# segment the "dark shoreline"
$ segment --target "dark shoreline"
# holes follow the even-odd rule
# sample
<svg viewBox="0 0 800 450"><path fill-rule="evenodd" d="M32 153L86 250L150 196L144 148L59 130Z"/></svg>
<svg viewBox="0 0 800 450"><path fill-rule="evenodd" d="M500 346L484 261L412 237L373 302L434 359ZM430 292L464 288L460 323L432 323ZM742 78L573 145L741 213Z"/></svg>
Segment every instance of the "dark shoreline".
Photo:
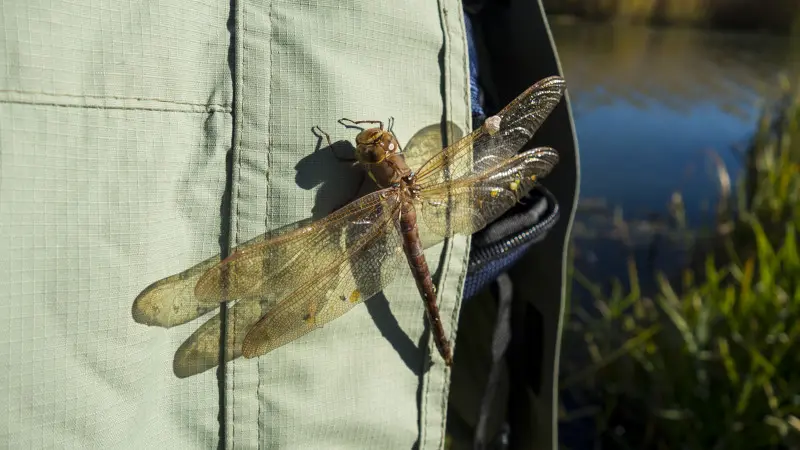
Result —
<svg viewBox="0 0 800 450"><path fill-rule="evenodd" d="M783 35L800 32L800 3L793 0L774 0L764 2L761 7L754 2L747 3L714 1L715 5L703 6L700 2L689 0L653 0L654 4L662 5L648 8L637 8L628 0L619 0L605 4L597 0L568 1L562 0L543 0L544 7L551 21L579 21L609 23L620 23L689 28L698 28L731 31L752 31Z"/></svg>

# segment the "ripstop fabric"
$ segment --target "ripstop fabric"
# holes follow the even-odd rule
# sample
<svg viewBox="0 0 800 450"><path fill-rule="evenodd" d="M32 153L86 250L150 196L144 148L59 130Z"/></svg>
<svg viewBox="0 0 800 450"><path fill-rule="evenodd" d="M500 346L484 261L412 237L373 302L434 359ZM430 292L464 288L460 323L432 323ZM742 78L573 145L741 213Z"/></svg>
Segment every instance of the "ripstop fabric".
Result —
<svg viewBox="0 0 800 450"><path fill-rule="evenodd" d="M464 130L470 129L468 65L460 1L389 0L253 1L172 0L135 2L46 0L39 2L12 0L0 4L0 359L5 365L0 374L0 443L16 447L185 448L233 447L330 448L443 448L449 376L424 331L423 306L406 269L381 297L359 306L345 316L265 356L228 362L223 373L201 360L188 367L176 355L197 328L218 318L213 312L172 328L147 327L133 320L132 301L150 283L181 271L264 232L309 217L320 217L352 198L359 180L345 163L315 152L321 140L310 131L317 124L336 140L353 140L355 133L338 125L338 118L395 120L394 129L402 144L421 128L447 120ZM454 336L470 239L458 237L425 252L437 278L445 329Z"/></svg>

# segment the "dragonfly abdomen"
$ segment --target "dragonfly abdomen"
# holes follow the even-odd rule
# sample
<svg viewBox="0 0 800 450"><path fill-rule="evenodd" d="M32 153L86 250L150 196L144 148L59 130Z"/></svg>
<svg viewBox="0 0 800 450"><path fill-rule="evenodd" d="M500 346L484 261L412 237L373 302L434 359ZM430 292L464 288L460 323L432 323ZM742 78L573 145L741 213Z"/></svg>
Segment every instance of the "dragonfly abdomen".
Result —
<svg viewBox="0 0 800 450"><path fill-rule="evenodd" d="M437 303L436 291L432 279L424 254L422 242L419 235L415 210L412 201L403 201L400 208L401 213L399 227L402 235L404 251L421 296L423 297L427 315L431 326L435 342L440 353L448 366L452 365L452 351L441 321Z"/></svg>

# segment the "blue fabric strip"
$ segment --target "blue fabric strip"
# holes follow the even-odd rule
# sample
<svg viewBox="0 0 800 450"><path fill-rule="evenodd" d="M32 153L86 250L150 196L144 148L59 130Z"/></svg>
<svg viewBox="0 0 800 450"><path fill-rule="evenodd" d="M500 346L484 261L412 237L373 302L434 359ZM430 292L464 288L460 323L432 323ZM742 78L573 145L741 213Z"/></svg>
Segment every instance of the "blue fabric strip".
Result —
<svg viewBox="0 0 800 450"><path fill-rule="evenodd" d="M485 114L480 101L480 87L478 83L479 70L477 53L473 35L473 30L470 15L464 10L464 18L467 41L469 62L470 78L471 105L472 115L484 118Z"/></svg>

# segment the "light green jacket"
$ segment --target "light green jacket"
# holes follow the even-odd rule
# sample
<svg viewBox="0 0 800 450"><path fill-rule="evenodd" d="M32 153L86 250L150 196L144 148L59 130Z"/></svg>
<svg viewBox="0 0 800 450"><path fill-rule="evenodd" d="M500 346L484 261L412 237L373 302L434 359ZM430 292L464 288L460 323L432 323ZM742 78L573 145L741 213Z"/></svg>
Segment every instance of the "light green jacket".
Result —
<svg viewBox="0 0 800 450"><path fill-rule="evenodd" d="M313 216L318 218L351 199L360 178L333 157L315 155L319 140L310 130L318 124L336 141L354 139L354 132L335 123L338 118L395 120L394 131L402 141L426 126L448 120L463 130L470 129L468 66L462 9L458 0L195 1L123 2L109 0L32 2L11 0L0 5L0 362L0 445L16 447L101 448L405 448L436 449L444 447L450 373L442 364L427 364L435 349L424 331L423 306L407 270L384 292L390 310L361 306L322 328L257 359L236 359L219 370L206 357L217 354L219 341L207 340L187 354L191 335L205 323L220 326L215 311L172 328L149 327L134 321L133 300L150 283L179 272L269 230ZM445 329L455 335L470 241L461 235L426 252L433 270L441 269L438 288ZM555 368L565 225L546 260L558 274L558 289L548 293L554 328L547 344ZM575 191L574 162L568 156L564 211L561 222L567 223ZM558 70L550 61L547 73L529 73L530 83ZM543 423L553 424L551 409Z"/></svg>

